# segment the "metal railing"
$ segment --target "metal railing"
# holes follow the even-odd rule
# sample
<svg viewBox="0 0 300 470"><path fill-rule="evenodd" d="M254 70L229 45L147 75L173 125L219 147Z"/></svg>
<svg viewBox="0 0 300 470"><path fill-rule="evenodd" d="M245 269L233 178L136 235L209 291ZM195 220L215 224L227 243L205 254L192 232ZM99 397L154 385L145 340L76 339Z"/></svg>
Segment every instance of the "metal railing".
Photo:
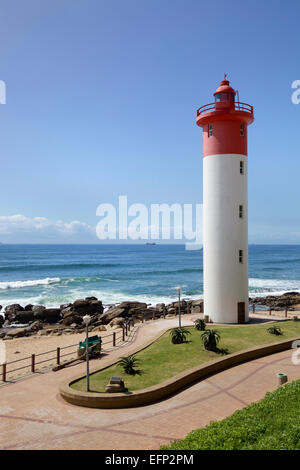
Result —
<svg viewBox="0 0 300 470"><path fill-rule="evenodd" d="M253 106L246 103L240 102L234 102L234 109L238 111L241 111L246 112L252 115L253 115ZM217 111L215 104L217 103L213 102L215 103L210 103L203 106L197 109L197 117L210 111Z"/></svg>
<svg viewBox="0 0 300 470"><path fill-rule="evenodd" d="M32 354L29 356L11 361L2 364L2 381L7 382L8 375L18 371L26 369L32 373L34 373L41 369L38 367L39 365L55 361L56 365L61 365L61 359L72 355L76 356L79 344L80 343L76 343L67 346L59 347L55 349L36 354ZM106 351L107 350L102 348L105 345L111 344L111 347L116 347L116 345L125 342L127 336L131 326L127 326L121 330L117 332L116 331L108 335L103 336L101 346L101 351ZM37 357L48 355L54 353L56 354L46 359L37 362ZM26 361L25 365L11 369L8 367L23 362ZM62 353L62 351L70 348L74 349L70 352Z"/></svg>

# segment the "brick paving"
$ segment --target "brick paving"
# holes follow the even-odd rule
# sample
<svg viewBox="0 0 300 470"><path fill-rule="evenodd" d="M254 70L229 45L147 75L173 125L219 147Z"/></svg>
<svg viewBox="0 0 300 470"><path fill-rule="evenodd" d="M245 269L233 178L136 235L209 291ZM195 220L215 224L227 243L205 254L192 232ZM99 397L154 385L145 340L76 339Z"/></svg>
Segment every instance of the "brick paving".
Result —
<svg viewBox="0 0 300 470"><path fill-rule="evenodd" d="M64 402L58 393L60 383L85 370L85 364L79 364L57 372L51 372L37 375L1 388L0 393L0 449L110 449L114 450L139 449L158 449L160 445L168 443L172 439L181 438L194 429L204 426L213 420L220 420L251 403L264 397L265 393L276 389L276 372L287 372L290 381L300 377L300 366L293 365L291 361L291 351L284 352L258 359L227 370L200 382L168 399L152 405L132 409L110 410L92 409L77 407ZM102 365L126 353L131 353L138 349L150 339L155 338L165 330L177 324L177 318L148 322L138 329L132 342L119 349L110 352L108 356L100 360ZM195 316L185 316L183 321L185 325L191 324ZM91 361L91 370L99 368L99 361Z"/></svg>

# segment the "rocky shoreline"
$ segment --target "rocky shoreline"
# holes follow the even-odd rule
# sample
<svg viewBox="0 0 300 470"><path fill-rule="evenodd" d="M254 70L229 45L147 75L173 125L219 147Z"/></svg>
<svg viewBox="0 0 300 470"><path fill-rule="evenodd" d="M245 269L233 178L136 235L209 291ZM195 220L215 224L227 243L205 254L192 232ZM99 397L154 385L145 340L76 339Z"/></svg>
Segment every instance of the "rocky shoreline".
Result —
<svg viewBox="0 0 300 470"><path fill-rule="evenodd" d="M260 297L250 298L249 301L252 305L258 305L267 307L271 307L272 310L279 311L283 309L287 308L292 311L296 306L300 304L300 292L287 292L279 296L271 295L264 297Z"/></svg>
<svg viewBox="0 0 300 470"><path fill-rule="evenodd" d="M111 306L105 311L102 301L94 297L88 297L84 299L79 299L72 303L63 304L58 308L47 308L41 305L27 305L23 307L16 303L4 308L4 317L0 314L0 339L10 339L35 335L40 336L80 333L84 331L83 316L87 314L91 316L89 331L99 332L117 328L122 328L129 319L137 322L163 316L178 314L178 302L173 302L169 304L160 303L155 306L150 306L142 302L134 302L130 301ZM278 296L273 296L249 298L250 305L270 307L273 311L277 311L287 308L293 311L300 303L300 292L288 292ZM203 313L203 299L198 300L180 301L181 313ZM0 313L3 309L0 305Z"/></svg>
<svg viewBox="0 0 300 470"><path fill-rule="evenodd" d="M122 328L128 320L134 320L134 322L176 314L178 311L178 302L174 302L167 305L163 303L158 304L154 307L142 302L123 302L117 305L110 306L105 312L102 302L95 297L88 297L84 299L79 299L72 303L63 304L58 308L47 308L41 305L33 305L29 304L24 307L18 304L13 304L4 308L4 317L0 314L0 339L10 339L31 336L58 335L84 332L85 327L82 319L85 314L91 315L91 321L89 327L89 331L94 332L106 331L111 329ZM181 313L200 313L203 309L203 301L200 299L191 301L180 301Z"/></svg>

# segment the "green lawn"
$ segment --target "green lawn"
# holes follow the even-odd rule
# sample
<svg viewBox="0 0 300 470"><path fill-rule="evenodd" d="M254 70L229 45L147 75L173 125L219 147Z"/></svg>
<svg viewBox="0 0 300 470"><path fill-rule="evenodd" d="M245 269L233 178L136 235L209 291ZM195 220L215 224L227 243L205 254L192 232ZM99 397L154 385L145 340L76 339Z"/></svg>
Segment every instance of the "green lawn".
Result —
<svg viewBox="0 0 300 470"><path fill-rule="evenodd" d="M189 433L185 439L173 442L168 446L161 447L162 449L179 450L300 450L300 381L298 380L279 388L273 392L267 393L264 399L245 408L236 412L231 416L219 422L213 422L207 426Z"/></svg>
<svg viewBox="0 0 300 470"><path fill-rule="evenodd" d="M192 334L188 336L189 342L177 345L172 345L169 333L167 333L150 346L136 355L140 360L141 375L132 376L124 374L120 366L116 365L94 374L90 376L90 385L91 391L101 393L105 392L105 387L112 376L122 376L129 391L139 390L162 382L183 371L212 360L221 358L219 354L206 351L203 347L201 337L202 332L198 331L191 327L190 330ZM218 346L228 350L228 354L243 350L248 348L279 341L293 337L300 336L300 322L290 321L279 323L283 333L282 337L269 334L267 330L270 325L249 325L223 326L217 327L209 324L206 328L213 328L218 330L221 334L221 340ZM73 389L86 391L86 378L72 384ZM99 368L102 362L99 361Z"/></svg>

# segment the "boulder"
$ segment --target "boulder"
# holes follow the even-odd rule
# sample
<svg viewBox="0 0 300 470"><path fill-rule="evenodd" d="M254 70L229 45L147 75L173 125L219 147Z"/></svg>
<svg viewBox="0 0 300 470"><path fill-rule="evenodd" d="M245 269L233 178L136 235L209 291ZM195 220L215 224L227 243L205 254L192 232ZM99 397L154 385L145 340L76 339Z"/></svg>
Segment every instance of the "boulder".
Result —
<svg viewBox="0 0 300 470"><path fill-rule="evenodd" d="M171 314L171 316L175 315L176 311L175 313L175 308L168 308L167 313L168 311L168 315L166 316L170 316Z"/></svg>
<svg viewBox="0 0 300 470"><path fill-rule="evenodd" d="M69 314L70 313L74 313L73 306L71 303L70 305L66 307L61 310L61 314L63 317Z"/></svg>
<svg viewBox="0 0 300 470"><path fill-rule="evenodd" d="M43 312L47 309L44 306L40 305L34 305L32 308L32 309L34 316L35 319L43 318Z"/></svg>
<svg viewBox="0 0 300 470"><path fill-rule="evenodd" d="M47 308L37 315L34 315L35 318L40 320L45 321L49 323L56 323L61 317L61 312L59 308Z"/></svg>
<svg viewBox="0 0 300 470"><path fill-rule="evenodd" d="M49 334L48 331L48 330L42 329L43 330L39 330L37 333L37 336L47 336Z"/></svg>
<svg viewBox="0 0 300 470"><path fill-rule="evenodd" d="M37 320L30 324L30 326L28 328L31 330L30 331L34 332L38 331L43 328L43 323L41 321Z"/></svg>
<svg viewBox="0 0 300 470"><path fill-rule="evenodd" d="M84 299L78 299L73 303L73 307L74 311L78 311L77 312L85 310L83 311L86 311L89 307L89 301L88 301Z"/></svg>
<svg viewBox="0 0 300 470"><path fill-rule="evenodd" d="M90 314L95 314L93 313L102 314L104 310L104 309L101 301L93 299L93 300L90 301L89 305L90 310Z"/></svg>
<svg viewBox="0 0 300 470"><path fill-rule="evenodd" d="M15 312L24 310L24 308L19 304L12 304L5 307L5 313L9 314L11 313L15 313Z"/></svg>
<svg viewBox="0 0 300 470"><path fill-rule="evenodd" d="M8 320L10 321L8 322L14 322L15 320L15 314L20 311L24 311L24 309L21 305L17 304L13 304L6 307L5 308L5 319Z"/></svg>
<svg viewBox="0 0 300 470"><path fill-rule="evenodd" d="M203 304L203 299L199 299L197 300L193 300L191 303L191 313L203 313L203 308L204 302Z"/></svg>
<svg viewBox="0 0 300 470"><path fill-rule="evenodd" d="M63 310L73 306L73 304L71 303L66 303L61 305L60 304L60 309Z"/></svg>
<svg viewBox="0 0 300 470"><path fill-rule="evenodd" d="M118 317L122 317L122 318L126 316L126 311L124 308L118 307L113 307L98 317L100 322L101 320L102 324L106 324L110 323L113 319Z"/></svg>
<svg viewBox="0 0 300 470"><path fill-rule="evenodd" d="M4 323L4 321L5 321L3 316L1 314L0 317L0 329Z"/></svg>
<svg viewBox="0 0 300 470"><path fill-rule="evenodd" d="M147 308L147 304L142 302L139 302L131 301L129 302L122 302L118 307L126 310L126 313L129 313L131 310L136 309L143 309Z"/></svg>
<svg viewBox="0 0 300 470"><path fill-rule="evenodd" d="M124 318L120 317L117 317L113 319L109 324L109 326L118 326L116 325L120 326L124 324Z"/></svg>
<svg viewBox="0 0 300 470"><path fill-rule="evenodd" d="M15 328L10 330L6 333L6 335L7 337L12 338L17 338L26 336L29 332L28 328Z"/></svg>
<svg viewBox="0 0 300 470"><path fill-rule="evenodd" d="M82 318L81 316L74 313L74 312L70 312L64 316L62 321L61 323L65 326L69 326L73 324L74 322L76 325L80 325L83 323Z"/></svg>
<svg viewBox="0 0 300 470"><path fill-rule="evenodd" d="M156 310L160 312L163 312L165 307L165 304L163 303L158 303L160 304L156 304Z"/></svg>
<svg viewBox="0 0 300 470"><path fill-rule="evenodd" d="M25 311L20 311L15 313L14 323L19 323L24 324L34 320L34 315L32 311L28 310L23 310Z"/></svg>
<svg viewBox="0 0 300 470"><path fill-rule="evenodd" d="M181 312L185 311L187 306L187 302L183 300L181 301L180 302L180 306ZM168 305L167 309L170 310L168 309L174 308L174 309L179 307L179 303L177 300L176 302L172 302L172 303Z"/></svg>
<svg viewBox="0 0 300 470"><path fill-rule="evenodd" d="M103 325L98 326L94 327L92 331L94 332L107 331L107 328Z"/></svg>
<svg viewBox="0 0 300 470"><path fill-rule="evenodd" d="M73 305L73 309L77 314L82 315L82 316L87 314L91 315L98 314L102 314L103 312L103 307L102 302L93 297L94 298L80 299L76 300Z"/></svg>
<svg viewBox="0 0 300 470"><path fill-rule="evenodd" d="M32 304L29 304L25 306L25 311L31 311L33 306Z"/></svg>

